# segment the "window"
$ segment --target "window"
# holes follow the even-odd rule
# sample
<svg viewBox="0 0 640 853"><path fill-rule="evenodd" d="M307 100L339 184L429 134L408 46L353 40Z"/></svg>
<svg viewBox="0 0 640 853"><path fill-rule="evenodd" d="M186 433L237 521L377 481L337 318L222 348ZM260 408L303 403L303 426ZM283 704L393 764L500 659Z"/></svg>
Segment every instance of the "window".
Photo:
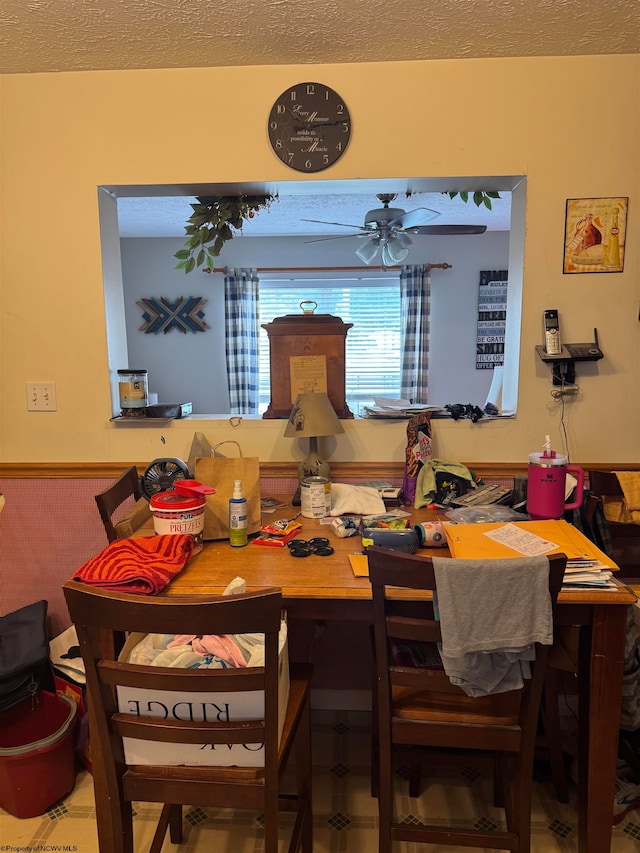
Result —
<svg viewBox="0 0 640 853"><path fill-rule="evenodd" d="M344 323L354 323L346 338L346 398L348 406L355 415L360 413L364 404L372 403L374 396L398 398L400 394L400 298L398 273L372 272L364 278L360 273L350 276L346 273L327 272L326 276L315 272L312 276L283 279L272 274L260 274L260 325L270 323L274 318L290 314L300 314L300 301L307 299L317 302L316 314L330 314L341 318ZM260 341L259 412L264 413L270 400L269 343L266 331L260 328Z"/></svg>

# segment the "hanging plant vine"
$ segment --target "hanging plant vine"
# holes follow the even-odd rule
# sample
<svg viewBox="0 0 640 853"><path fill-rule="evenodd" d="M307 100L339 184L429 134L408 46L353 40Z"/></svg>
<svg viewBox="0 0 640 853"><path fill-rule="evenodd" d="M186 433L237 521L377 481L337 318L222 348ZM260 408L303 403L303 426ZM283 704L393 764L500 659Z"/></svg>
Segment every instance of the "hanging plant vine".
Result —
<svg viewBox="0 0 640 853"><path fill-rule="evenodd" d="M190 204L193 211L185 227L186 240L183 247L173 255L178 261L175 269L183 269L186 274L200 267L204 267L203 271L209 273L215 271L215 260L219 255L225 243L241 231L244 221L253 218L260 210L269 208L275 197L263 195L259 196L229 196L197 197L197 204Z"/></svg>
<svg viewBox="0 0 640 853"><path fill-rule="evenodd" d="M499 192L491 191L476 191L472 193L465 191L448 191L442 193L447 195L452 199L459 195L461 200L466 204L471 196L475 205L479 207L484 204L485 207L490 210L492 209L492 199L499 199L500 197Z"/></svg>

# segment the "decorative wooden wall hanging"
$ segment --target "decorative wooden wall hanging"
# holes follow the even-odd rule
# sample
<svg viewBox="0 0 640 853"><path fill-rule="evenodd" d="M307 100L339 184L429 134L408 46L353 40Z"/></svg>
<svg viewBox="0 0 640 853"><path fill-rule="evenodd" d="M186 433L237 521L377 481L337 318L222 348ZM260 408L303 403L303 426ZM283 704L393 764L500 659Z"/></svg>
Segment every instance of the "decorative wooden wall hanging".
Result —
<svg viewBox="0 0 640 853"><path fill-rule="evenodd" d="M179 297L174 301L163 297L159 298L147 298L137 301L137 305L141 308L144 322L138 329L147 334L163 332L165 334L174 328L183 333L192 332L203 332L211 327L204 320L204 307L209 300L199 297Z"/></svg>

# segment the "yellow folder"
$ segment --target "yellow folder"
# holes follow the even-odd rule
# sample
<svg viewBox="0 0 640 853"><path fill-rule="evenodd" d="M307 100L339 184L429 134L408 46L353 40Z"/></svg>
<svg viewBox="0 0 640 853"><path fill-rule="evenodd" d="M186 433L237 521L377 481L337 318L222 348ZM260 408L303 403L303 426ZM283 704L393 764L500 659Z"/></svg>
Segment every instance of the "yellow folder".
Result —
<svg viewBox="0 0 640 853"><path fill-rule="evenodd" d="M369 577L368 562L367 554L349 554L349 560L355 577Z"/></svg>
<svg viewBox="0 0 640 853"><path fill-rule="evenodd" d="M507 522L554 544L546 553L566 553L568 560L583 559L598 560L607 567L614 570L618 569L618 565L574 526L563 520L544 520L538 521ZM474 559L505 558L523 555L511 548L490 538L485 535L506 525L502 522L471 524L443 524L451 555L456 558Z"/></svg>

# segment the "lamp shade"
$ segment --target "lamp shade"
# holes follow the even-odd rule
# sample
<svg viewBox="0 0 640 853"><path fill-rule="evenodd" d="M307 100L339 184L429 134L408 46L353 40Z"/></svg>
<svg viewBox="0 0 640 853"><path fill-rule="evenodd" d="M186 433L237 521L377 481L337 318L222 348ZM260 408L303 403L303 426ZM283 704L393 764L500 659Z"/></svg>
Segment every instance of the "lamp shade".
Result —
<svg viewBox="0 0 640 853"><path fill-rule="evenodd" d="M380 241L372 238L356 250L356 254L366 265L372 263L378 253Z"/></svg>
<svg viewBox="0 0 640 853"><path fill-rule="evenodd" d="M384 264L389 265L400 263L406 259L409 254L409 248L399 238L394 237L383 244L382 251L382 259Z"/></svg>
<svg viewBox="0 0 640 853"><path fill-rule="evenodd" d="M297 396L284 432L284 437L313 437L335 435L344 433L344 429L326 393L304 393Z"/></svg>

